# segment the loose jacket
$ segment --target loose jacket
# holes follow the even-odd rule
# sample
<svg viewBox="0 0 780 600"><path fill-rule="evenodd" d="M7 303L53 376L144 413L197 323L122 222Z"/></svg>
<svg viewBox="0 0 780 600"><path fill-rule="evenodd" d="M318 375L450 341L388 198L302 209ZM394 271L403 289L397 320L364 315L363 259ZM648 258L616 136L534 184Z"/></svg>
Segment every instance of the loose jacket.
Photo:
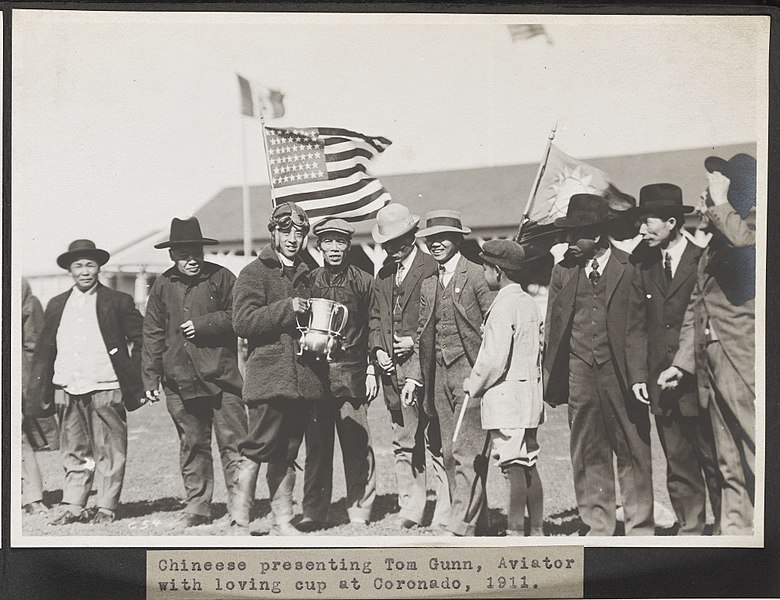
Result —
<svg viewBox="0 0 780 600"><path fill-rule="evenodd" d="M489 289L485 280L482 267L461 256L450 282L453 293L454 314L456 326L469 364L473 366L476 361L482 341L482 325L484 318L495 296ZM421 286L418 332L413 355L409 362L407 377L423 384L423 407L426 413L432 416L436 414L434 406L436 358L435 353L435 305L439 283L438 273L425 279Z"/></svg>
<svg viewBox="0 0 780 600"><path fill-rule="evenodd" d="M398 267L397 263L388 263L380 269L374 282L374 297L369 324L369 347L374 358L378 349L382 349L394 360L395 370L390 374L381 373L386 406L392 410L401 410L400 389L405 381L411 356L399 363L393 356L393 334L396 333L399 337L410 336L416 339L420 312L420 297L422 282L427 278L438 273L438 264L431 256L418 249L401 286L404 291L402 303L400 307L401 313L400 323L396 325L393 318L394 306L394 281Z"/></svg>
<svg viewBox="0 0 780 600"><path fill-rule="evenodd" d="M236 278L227 268L205 261L199 274L193 277L183 276L175 265L156 279L149 294L144 322L143 367L144 386L146 390L156 390L161 382L175 390L184 400L200 396L212 396L224 391L240 395L243 382L237 365L237 338L232 325L233 288ZM179 325L189 320L193 322L195 337L190 340L184 337Z"/></svg>
<svg viewBox="0 0 780 600"><path fill-rule="evenodd" d="M310 298L310 272L308 266L297 257L295 274L292 281L285 276L281 261L270 243L262 249L257 259L248 264L241 272L235 284L233 296L233 326L236 334L247 339L249 352L244 377L243 398L248 405L255 405L273 400L294 401L320 401L324 396L327 368L323 361L317 362L309 355L298 356L299 340L298 322L292 304L292 297ZM301 324L307 320L301 315Z"/></svg>
<svg viewBox="0 0 780 600"><path fill-rule="evenodd" d="M544 398L547 403L554 406L567 403L569 394L568 371L571 331L580 272L584 268L579 262L567 257L553 267L548 297L547 314L545 321L545 341L543 369L545 392ZM634 268L629 259L629 255L613 246L611 250L611 255L602 275L606 280L607 326L611 357L625 393L628 393L625 342L628 305Z"/></svg>
<svg viewBox="0 0 780 600"><path fill-rule="evenodd" d="M543 419L543 391L541 367L542 333L542 321L537 303L517 284L512 284L500 290L485 316L484 335L477 359L465 384L472 398L481 400L482 429L536 428Z"/></svg>
<svg viewBox="0 0 780 600"><path fill-rule="evenodd" d="M631 255L636 258L629 307L626 346L627 365L629 386L639 383L647 383L652 413L659 415L669 415L676 405L683 416L696 416L699 412L698 395L694 376L687 378L674 390L661 390L657 383L659 374L671 365L679 345L679 336L685 314L696 280L697 264L703 250L688 240L671 283L667 285L661 250L650 247L643 243Z"/></svg>
<svg viewBox="0 0 780 600"><path fill-rule="evenodd" d="M98 283L96 305L98 323L101 334L121 389L123 401L127 410L134 410L141 406L141 400L144 395L141 373L141 358L143 317L136 308L132 297L127 294L110 289ZM27 392L26 416L37 417L50 415L55 413L53 376L55 359L57 355L57 334L65 305L71 294L72 289L51 299L48 304L44 316L44 323L34 352Z"/></svg>

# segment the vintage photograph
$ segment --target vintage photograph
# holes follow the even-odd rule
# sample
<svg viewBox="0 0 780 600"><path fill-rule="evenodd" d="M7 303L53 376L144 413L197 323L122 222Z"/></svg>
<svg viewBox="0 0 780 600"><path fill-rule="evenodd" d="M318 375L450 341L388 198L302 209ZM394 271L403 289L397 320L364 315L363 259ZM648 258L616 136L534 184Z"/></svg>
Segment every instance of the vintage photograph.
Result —
<svg viewBox="0 0 780 600"><path fill-rule="evenodd" d="M495 546L566 544L592 546L763 546L764 537L764 369L769 17L278 13L13 10L12 115L12 431L11 536L12 546Z"/></svg>

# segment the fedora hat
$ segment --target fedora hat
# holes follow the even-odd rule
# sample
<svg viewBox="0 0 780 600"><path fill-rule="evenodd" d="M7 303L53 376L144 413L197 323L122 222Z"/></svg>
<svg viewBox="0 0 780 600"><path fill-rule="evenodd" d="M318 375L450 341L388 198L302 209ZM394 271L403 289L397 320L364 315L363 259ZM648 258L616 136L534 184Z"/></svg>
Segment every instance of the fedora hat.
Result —
<svg viewBox="0 0 780 600"><path fill-rule="evenodd" d="M217 240L203 237L198 219L193 217L184 220L176 218L171 221L169 240L154 245L154 247L159 249L188 244L209 245L215 245L219 243Z"/></svg>
<svg viewBox="0 0 780 600"><path fill-rule="evenodd" d="M683 205L682 194L682 190L676 185L669 183L658 183L643 186L640 190L639 205L632 212L639 216L655 215L659 216L687 214L694 211L694 207Z"/></svg>
<svg viewBox="0 0 780 600"><path fill-rule="evenodd" d="M376 223L372 229L372 237L376 243L382 244L397 238L415 229L419 223L420 217L411 213L407 207L397 203L390 203L378 211L376 218Z"/></svg>
<svg viewBox="0 0 780 600"><path fill-rule="evenodd" d="M604 223L611 220L616 217L610 209L609 203L604 197L594 194L582 193L572 195L569 201L566 216L555 219L554 226L561 228L575 228L595 225Z"/></svg>
<svg viewBox="0 0 780 600"><path fill-rule="evenodd" d="M84 239L79 239L74 241L69 245L68 250L57 258L57 264L64 269L69 270L71 264L78 258L89 258L96 261L100 267L110 259L110 254L106 251L102 249L98 249L92 240Z"/></svg>
<svg viewBox="0 0 780 600"><path fill-rule="evenodd" d="M460 212L451 210L438 210L428 212L424 218L425 224L423 228L415 234L417 238L424 238L441 233L448 232L460 233L465 235L470 233L471 229L462 225Z"/></svg>

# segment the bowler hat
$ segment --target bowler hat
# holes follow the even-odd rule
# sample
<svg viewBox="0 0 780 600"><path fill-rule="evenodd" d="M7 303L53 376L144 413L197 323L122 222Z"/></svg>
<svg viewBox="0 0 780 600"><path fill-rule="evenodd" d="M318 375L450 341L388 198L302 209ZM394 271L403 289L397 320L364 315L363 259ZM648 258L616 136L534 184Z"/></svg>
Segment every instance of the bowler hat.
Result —
<svg viewBox="0 0 780 600"><path fill-rule="evenodd" d="M191 244L206 245L215 245L219 243L217 240L203 237L198 219L194 217L186 219L173 218L171 222L169 240L154 245L154 247L159 249Z"/></svg>
<svg viewBox="0 0 780 600"><path fill-rule="evenodd" d="M677 215L690 213L694 211L694 207L683 205L682 194L682 190L676 185L669 183L658 183L644 186L640 189L639 205L633 212L639 216L646 216L651 215L658 216Z"/></svg>
<svg viewBox="0 0 780 600"><path fill-rule="evenodd" d="M572 195L569 201L566 216L555 219L554 226L561 228L575 228L595 225L604 223L613 219L615 214L610 211L609 203L604 197L593 194L582 193Z"/></svg>
<svg viewBox="0 0 780 600"><path fill-rule="evenodd" d="M313 233L318 236L328 232L340 233L350 237L354 234L355 229L351 224L344 219L329 217L316 224L312 229Z"/></svg>
<svg viewBox="0 0 780 600"><path fill-rule="evenodd" d="M376 219L376 223L372 229L372 237L376 243L382 244L394 239L398 238L414 230L419 223L420 217L411 213L409 209L403 205L396 203L389 203L377 212Z"/></svg>
<svg viewBox="0 0 780 600"><path fill-rule="evenodd" d="M526 255L524 248L518 243L514 241L506 239L493 239L485 242L479 255L486 263L497 266L502 269L512 271L516 271L521 269L525 263Z"/></svg>
<svg viewBox="0 0 780 600"><path fill-rule="evenodd" d="M68 270L70 266L76 259L83 258L88 258L96 261L101 266L108 262L110 255L107 251L97 248L95 244L92 240L84 239L79 239L72 242L68 247L68 251L60 255L57 259L57 264L62 268Z"/></svg>
<svg viewBox="0 0 780 600"><path fill-rule="evenodd" d="M451 210L438 210L428 212L424 218L425 224L423 228L415 234L417 238L425 238L440 233L451 232L463 234L467 234L471 232L469 228L462 225L460 212Z"/></svg>

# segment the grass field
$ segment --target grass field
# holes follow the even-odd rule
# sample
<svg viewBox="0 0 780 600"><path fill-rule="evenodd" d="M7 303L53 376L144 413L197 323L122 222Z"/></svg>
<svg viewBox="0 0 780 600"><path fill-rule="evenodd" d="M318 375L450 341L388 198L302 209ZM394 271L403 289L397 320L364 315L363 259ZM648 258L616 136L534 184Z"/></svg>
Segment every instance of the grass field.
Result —
<svg viewBox="0 0 780 600"><path fill-rule="evenodd" d="M236 534L236 529L229 527L226 516L224 483L216 453L214 457L216 477L213 512L216 520L211 524L185 529L176 522L177 515L183 507L183 487L178 467L178 441L175 429L163 402L141 408L128 415L129 429L128 463L123 491L116 521L107 525L76 524L65 526L49 526L49 516L24 515L23 526L24 535L82 536L87 535L185 535L224 536ZM352 536L357 535L435 535L430 529L401 530L396 526L397 508L390 424L381 395L369 408L370 427L377 464L377 494L372 521L368 526L349 525L344 504L344 477L337 443L333 501L328 528L308 535ZM565 407L548 408L547 422L539 430L541 453L538 465L545 493L545 535L577 535L579 528L568 447L569 437ZM674 520L665 486L665 462L657 437L653 431L653 474L658 534L667 534ZM506 526L505 507L506 485L499 469L491 464L488 480L488 499L490 510L490 535L500 535ZM51 506L61 501L63 473L58 452L37 453L44 480L44 501ZM251 527L253 535L266 535L271 525L270 510L263 468L257 489L255 517ZM299 516L303 477L299 474L294 497ZM304 447L297 462L303 465Z"/></svg>

